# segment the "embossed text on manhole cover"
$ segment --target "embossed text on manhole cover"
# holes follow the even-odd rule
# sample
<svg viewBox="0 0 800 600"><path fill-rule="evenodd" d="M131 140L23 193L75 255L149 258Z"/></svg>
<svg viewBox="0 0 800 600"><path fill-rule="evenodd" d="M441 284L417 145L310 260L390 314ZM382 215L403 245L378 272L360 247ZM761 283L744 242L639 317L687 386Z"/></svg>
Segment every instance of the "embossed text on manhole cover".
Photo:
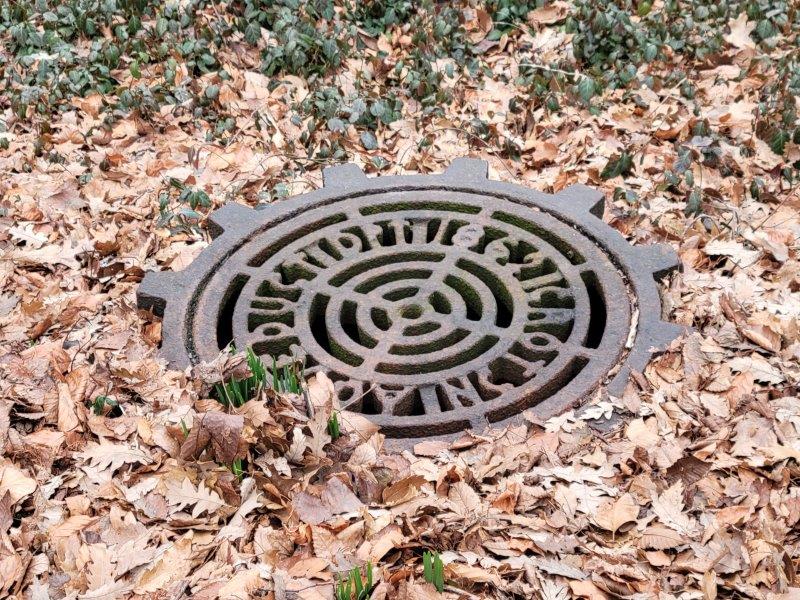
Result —
<svg viewBox="0 0 800 600"><path fill-rule="evenodd" d="M258 210L229 203L210 217L212 244L183 272L148 273L138 291L139 306L163 314L163 352L172 364L181 367L213 358L231 343L283 361L303 354L309 373L322 368L336 384L341 402L373 419L389 438L417 438L447 435L509 421L528 408L544 419L576 405L602 383L618 394L632 369L642 370L654 349L663 347L680 333L680 327L661 321L661 305L655 280L676 266L675 253L666 245L634 247L601 220L602 194L578 185L551 196L521 186L488 180L486 162L459 158L441 175L368 178L353 164L326 169L323 189Z"/></svg>

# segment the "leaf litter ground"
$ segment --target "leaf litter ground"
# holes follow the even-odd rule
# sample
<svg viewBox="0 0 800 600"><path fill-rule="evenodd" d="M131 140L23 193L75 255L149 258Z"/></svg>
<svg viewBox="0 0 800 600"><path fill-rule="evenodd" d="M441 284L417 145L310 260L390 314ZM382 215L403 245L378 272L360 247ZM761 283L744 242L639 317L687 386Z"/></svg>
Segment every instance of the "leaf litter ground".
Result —
<svg viewBox="0 0 800 600"><path fill-rule="evenodd" d="M553 113L536 104L515 111L521 55L544 64L569 57L571 36L554 26L565 19L566 5L557 2L528 16L536 35L517 30L483 46L488 73L479 80L455 71L453 100L432 116L409 100L400 119L378 130L375 144L344 123L339 142L367 172L437 172L457 156L472 154L490 161L492 176L552 192L579 181L607 192L605 219L635 243L670 241L682 257L682 272L664 284L671 319L695 329L633 378L621 398L598 394L583 420L573 413L484 435L465 434L456 444L421 442L413 453L387 454L379 431L360 415L341 413L342 438L331 440L327 418L339 405L325 376L307 381L314 416L301 396L265 391L239 408L225 409L210 396L214 383L245 371L241 357L226 356L186 372L168 371L158 355L159 322L135 309L135 289L145 269L181 269L207 244L200 213L186 212L168 193L173 182L204 193L216 207L229 200L253 204L275 189L297 193L320 186L322 159L307 159L290 105L309 92L303 79L289 76L276 85L232 56L219 92L236 122L236 132L224 143L210 141L208 123L167 107L148 121L131 114L110 123L102 118L100 96L79 97L50 123L42 154L40 128L20 119L3 135L10 145L0 155L2 200L0 330L0 595L22 598L332 598L337 574L371 562L377 585L371 598L431 599L443 597L423 579L423 552L439 551L444 564L446 598L798 597L800 486L799 336L800 296L800 196L780 175L800 154L790 141L780 156L757 136L760 92L776 75L756 67L763 50L748 37L756 25L740 17L726 28L724 52L692 70L693 100L673 88L603 91L590 106L576 97ZM352 82L366 70L377 87L382 73L375 47L395 61L410 49L398 31L369 40L363 59L348 61L338 76ZM679 162L681 147L700 157L689 166L702 195L702 211L686 210L692 199L662 184L664 171ZM584 419L604 420L614 409L625 416L620 430L599 436ZM492 134L478 140L468 126L478 118ZM722 137L697 135L696 125L703 120ZM503 141L519 146L519 158L509 159ZM482 41L486 32L477 17L473 41ZM258 126L255 114L266 115L269 127ZM240 475L230 469L236 459L245 467Z"/></svg>

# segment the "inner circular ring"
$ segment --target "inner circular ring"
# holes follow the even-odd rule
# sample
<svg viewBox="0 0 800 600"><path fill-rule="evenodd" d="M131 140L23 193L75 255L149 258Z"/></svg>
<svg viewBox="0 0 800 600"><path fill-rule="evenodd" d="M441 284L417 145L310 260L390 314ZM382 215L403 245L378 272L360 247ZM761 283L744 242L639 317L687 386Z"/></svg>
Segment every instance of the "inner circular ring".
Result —
<svg viewBox="0 0 800 600"><path fill-rule="evenodd" d="M342 286L341 293L326 306L325 322L329 338L336 341L338 351L350 356L364 356L357 368L382 372L419 372L443 370L443 364L455 366L478 357L491 358L485 354L503 339L497 352L505 352L518 335L512 332L504 331L511 323L502 328L496 326L499 309L492 293L481 279L470 273L456 268L453 256L459 251L454 247L443 261L435 265L435 270L425 262L404 263L384 272L382 276L406 283L407 279L393 279L399 275L427 275L422 278L434 291L451 293L446 281L451 278L465 283L464 292L473 294L471 300L462 299L462 305L473 302L473 319L469 318L470 311L465 310L460 314L451 314L443 321L449 325L448 330L442 328L414 340L412 345L406 344L401 331L395 326L402 323L396 319L386 331L374 326L368 317L352 324L358 327L363 323L363 330L359 331L359 340L345 330L342 315L346 320L351 313L347 304L359 300L358 288L376 275L370 270ZM516 280L511 280L518 285L514 294L504 293L509 298L522 296L522 289ZM524 315L518 315L513 323L519 329L524 321ZM362 303L362 316L365 310L373 311L373 307ZM514 309L512 300L507 308L512 314Z"/></svg>
<svg viewBox="0 0 800 600"><path fill-rule="evenodd" d="M385 265L387 253L395 249L380 246L367 253L358 247L357 236L342 231L342 225L336 224L314 232L311 236L301 238L270 256L258 269L266 275L278 271L287 259L321 240L351 239L354 243L338 247L342 254L341 259L334 262L334 270L322 269L316 277L302 280L298 296L290 305L294 316L290 325L269 324L270 332L282 329L284 333L303 341L303 351L326 369L354 379L367 377L378 383L417 385L434 381L441 377L452 377L480 368L509 348L507 344L498 344L499 339L489 340L483 348L472 347L473 353L465 363L454 367L451 361L442 363L442 369L435 368L421 373L413 368L399 371L392 367L377 368L372 372L362 362L341 360L317 343L310 324L314 320L305 314L321 310L318 303L320 287L328 290L327 297L339 303L340 289L330 289L331 282L337 283L337 274L356 268L360 281L368 277L370 262L383 260ZM518 230L506 223L492 222L490 226L503 228L503 235L530 238L530 244L534 244L540 253L556 264L566 281L574 283L568 287L575 304L573 332L575 340L581 340L587 329L589 314L589 302L577 268L567 260L562 253L540 238ZM485 273L492 273L511 286L517 286L521 283L511 276L508 267L523 268L524 264L505 265L498 261L498 248L487 245L484 254L475 253L465 247L451 245L423 244L424 250L447 255L457 254L469 258L472 263L478 263ZM243 331L242 323L246 322L247 301L237 303L234 316L237 346L258 342L260 330ZM523 335L521 325L525 316L537 311L517 301L514 312L516 322L509 337L509 344L514 335ZM429 214L435 217L442 216L434 211L427 211L421 216L419 210L410 214L400 211L391 215L392 221L411 223L420 221ZM356 228L368 229L378 227L371 218L358 217L347 220L349 230ZM258 284L261 278L252 278L242 291L242 299L257 297ZM343 341L345 345L340 348L344 356L357 359L359 353L345 354L348 337L334 324L336 341ZM400 257L400 263L419 257L421 248ZM526 296L517 289L514 295L518 298ZM431 333L429 338L434 339L437 333ZM403 248L402 244L397 244L397 249ZM370 321L364 320L365 328ZM372 335L380 335L373 330Z"/></svg>
<svg viewBox="0 0 800 600"><path fill-rule="evenodd" d="M438 285L429 277L417 279L406 279L388 282L365 295L357 305L355 317L363 335L369 340L377 340L393 326L401 327L401 334L406 337L413 337L415 344L432 343L458 320L465 320L468 312L463 297L449 286ZM418 317L414 317L414 323L409 323L409 310L415 306L422 306ZM401 300L386 301L386 296L393 297L404 292ZM368 344L362 344L368 348L373 347ZM412 290L413 294L409 295L408 290ZM425 328L425 323L431 324ZM347 299L343 303L354 299Z"/></svg>

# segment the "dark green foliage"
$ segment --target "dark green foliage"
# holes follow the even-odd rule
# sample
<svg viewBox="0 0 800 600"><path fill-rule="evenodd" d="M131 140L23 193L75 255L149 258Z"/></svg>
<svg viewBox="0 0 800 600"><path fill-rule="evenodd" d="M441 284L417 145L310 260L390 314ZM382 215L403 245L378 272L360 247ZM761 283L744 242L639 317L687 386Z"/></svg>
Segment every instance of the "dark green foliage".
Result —
<svg viewBox="0 0 800 600"><path fill-rule="evenodd" d="M765 87L758 107L761 118L757 124L757 132L760 137L769 144L772 150L778 154L784 154L787 142L800 143L800 128L797 124L798 114L798 97L800 97L800 50L782 59L778 66L778 76L775 82Z"/></svg>
<svg viewBox="0 0 800 600"><path fill-rule="evenodd" d="M158 225L170 229L173 233L184 232L199 232L199 223L204 215L197 209L207 209L211 207L212 203L206 192L193 186L189 186L174 178L169 178L166 187L159 192L159 216Z"/></svg>
<svg viewBox="0 0 800 600"><path fill-rule="evenodd" d="M335 592L335 596L336 600L365 600L369 598L373 587L373 568L371 562L367 562L364 575L358 567L354 567L344 579L340 574L337 574L337 582Z"/></svg>
<svg viewBox="0 0 800 600"><path fill-rule="evenodd" d="M269 31L272 39L263 50L262 71L268 75L284 72L306 75L321 74L339 66L347 53L350 42L355 32L352 26L335 18L334 4L333 0L245 0L239 8L233 8L237 12L241 11L236 23L249 43L257 45L262 37L261 29Z"/></svg>
<svg viewBox="0 0 800 600"><path fill-rule="evenodd" d="M438 552L433 552L425 551L423 555L423 576L425 580L433 585L440 594L444 589L444 565Z"/></svg>
<svg viewBox="0 0 800 600"><path fill-rule="evenodd" d="M702 211L702 192L698 187L694 187L688 196L684 213L688 216L694 216L699 215Z"/></svg>
<svg viewBox="0 0 800 600"><path fill-rule="evenodd" d="M420 119L436 118L455 97L456 81L466 74L476 86L487 68L482 60L483 44L474 44L465 28L465 9L479 9L494 22L486 41L528 30L527 15L547 0L459 0L449 3L427 0L238 0L223 4L209 0L188 0L179 4L139 0L0 0L0 37L6 50L0 60L1 101L23 119L38 115L45 124L50 113L70 107L71 97L101 93L101 109L109 126L133 110L142 120L156 120L166 104L206 125L208 141L233 140L238 124L227 111L223 89L230 76L221 66L244 52L261 55L261 69L276 85L284 74L305 78L309 93L293 107L295 122L306 126L299 140L313 160L347 160L352 139L357 139L364 151L379 152L383 128L403 117L404 106L412 99L421 105ZM685 99L693 100L697 91L691 75L699 60L714 65L727 50L731 20L743 14L754 26L749 37L765 51L800 27L800 12L792 0L663 0L576 0L565 21L554 25L573 33L574 65L566 55L559 63L544 65L521 63L517 83L525 91L511 102L511 113L520 117L542 105L550 112L576 102L596 112L598 99L610 88L675 87ZM800 74L797 52L784 55L775 66L765 54L758 69L777 68L778 73L762 91L756 134L781 155L789 142L800 142L800 128L796 127ZM171 181L160 196L163 225L178 231L194 231L210 201L203 190ZM374 70L343 86L337 76L348 58L363 57L379 35L396 40L402 33L405 52L387 58L381 50L371 61ZM470 116L464 132L475 145L496 144L507 158L518 157L520 150L511 138L501 139L489 123ZM627 173L630 167L623 158L605 168L608 176ZM255 115L256 128L272 126ZM376 166L381 169L383 159L375 155Z"/></svg>
<svg viewBox="0 0 800 600"><path fill-rule="evenodd" d="M118 401L110 397L103 395L98 395L92 404L92 409L95 415L99 416L103 415L105 411L105 407L111 407L112 411L116 410L119 411L119 405Z"/></svg>
<svg viewBox="0 0 800 600"><path fill-rule="evenodd" d="M484 7L491 17L494 23L494 28L490 33L488 38L492 40L499 39L503 33L510 32L515 28L524 26L529 12L546 4L546 0L487 0Z"/></svg>
<svg viewBox="0 0 800 600"><path fill-rule="evenodd" d="M308 119L308 133L301 140L318 159L346 159L341 137L350 125L356 128L364 150L378 150L379 129L400 118L405 100L412 98L422 104L424 116L436 116L453 97L450 81L465 69L474 76L480 73L480 54L465 31L463 10L468 6L485 10L496 23L489 39L516 28L524 31L527 12L545 3L541 0L487 0L476 5L463 0L448 4L429 0L234 0L226 5L206 0L192 0L179 4L137 0L37 0L29 4L0 0L0 38L8 42L10 62L0 66L9 102L20 117L43 116L69 106L71 97L100 93L107 121L113 121L134 110L144 120L156 118L164 105L177 105L208 125L208 138L224 141L232 136L237 125L220 100L222 86L228 77L220 63L248 46L262 54L261 70L268 76L296 75L307 79L310 93L296 108L299 120ZM390 64L390 70L381 74L381 81L357 82L357 93L322 84L322 77L340 69L347 58L363 55L363 32L374 36L395 34L398 27L412 40L403 59ZM164 222L177 229L191 229L196 221L196 214L171 213L162 197ZM186 188L175 190L191 211L208 205L203 191ZM321 140L313 133L325 128L333 135Z"/></svg>
<svg viewBox="0 0 800 600"><path fill-rule="evenodd" d="M408 0L347 0L348 16L370 35L377 36L397 25L407 23L416 10L419 3Z"/></svg>
<svg viewBox="0 0 800 600"><path fill-rule="evenodd" d="M325 139L332 145L326 154L342 157L346 156L340 144L340 138L345 135L349 126L354 126L361 131L360 138L363 147L367 150L376 150L378 143L374 133L383 125L389 124L400 118L402 102L391 93L377 98L367 91L344 98L339 88L328 86L311 92L295 109L307 116L314 117L309 121L307 133L303 133L303 141L311 140L316 129L323 126L332 134Z"/></svg>
<svg viewBox="0 0 800 600"><path fill-rule="evenodd" d="M594 95L596 91L596 83L589 77L582 77L577 84L576 88L578 95L583 102L588 103Z"/></svg>
<svg viewBox="0 0 800 600"><path fill-rule="evenodd" d="M182 182L171 177L168 182L168 189L160 193L163 195L169 195L173 189L177 192L177 202L190 206L193 210L199 208L207 208L211 206L211 201L206 192L201 189L186 185Z"/></svg>
<svg viewBox="0 0 800 600"><path fill-rule="evenodd" d="M665 0L656 10L653 2L630 0L575 0L576 10L567 20L567 30L575 33L573 40L574 54L580 65L612 87L624 87L640 78L639 68L655 61L665 59L670 52L687 58L704 60L725 49L724 35L731 20L743 13L757 25L751 36L755 42L766 43L780 31L800 25L800 11L792 10L788 0L735 0L727 3L714 0Z"/></svg>
<svg viewBox="0 0 800 600"><path fill-rule="evenodd" d="M630 174L633 164L633 157L625 151L620 155L616 155L611 158L606 165L601 174L602 179L608 179L622 175L623 176Z"/></svg>
<svg viewBox="0 0 800 600"><path fill-rule="evenodd" d="M633 2L628 0L619 1L607 0L577 0L577 12L568 19L567 29L576 32L573 42L574 52L576 59L599 76L608 75L608 71L614 71L614 84L626 84L635 77L637 68L640 64L656 59L661 52L664 43L663 32L650 29L636 18L637 12Z"/></svg>
<svg viewBox="0 0 800 600"><path fill-rule="evenodd" d="M0 7L0 38L6 41L13 61L2 70L5 85L14 92L10 95L12 107L23 117L29 105L38 113L45 114L60 106L70 98L94 92L105 94L120 94L124 91L113 71L125 67L138 78L144 65L155 65L160 70L171 55L179 56L194 77L215 70L218 66L212 49L214 33L196 19L196 11L201 2L196 0L181 5L156 3L146 0L68 0L59 2L39 0L35 2L1 2ZM163 102L176 102L173 92L157 87L149 91ZM169 78L168 68L163 74Z"/></svg>

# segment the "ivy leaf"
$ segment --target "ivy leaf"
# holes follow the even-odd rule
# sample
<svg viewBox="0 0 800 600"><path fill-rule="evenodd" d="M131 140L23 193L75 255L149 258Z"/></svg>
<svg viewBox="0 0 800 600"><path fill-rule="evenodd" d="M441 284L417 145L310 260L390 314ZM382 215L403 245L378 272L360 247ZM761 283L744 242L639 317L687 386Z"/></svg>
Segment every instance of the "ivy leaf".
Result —
<svg viewBox="0 0 800 600"><path fill-rule="evenodd" d="M382 101L379 101L372 104L370 108L370 113L375 117L379 118L386 113L386 108Z"/></svg>
<svg viewBox="0 0 800 600"><path fill-rule="evenodd" d="M695 187L689 195L684 212L685 215L690 216L698 216L701 212L702 194L699 188Z"/></svg>
<svg viewBox="0 0 800 600"><path fill-rule="evenodd" d="M168 21L163 17L159 17L156 22L156 33L157 37L163 37L167 30L168 26Z"/></svg>
<svg viewBox="0 0 800 600"><path fill-rule="evenodd" d="M584 102L588 103L595 94L596 90L595 83L593 79L589 77L582 77L580 81L577 85L577 89L579 96Z"/></svg>
<svg viewBox="0 0 800 600"><path fill-rule="evenodd" d="M244 35L247 42L254 45L258 42L261 36L261 28L257 22L252 22L246 27Z"/></svg>
<svg viewBox="0 0 800 600"><path fill-rule="evenodd" d="M613 178L621 175L624 176L630 174L633 164L633 157L625 151L620 156L614 155L608 162L601 174L601 176L604 180Z"/></svg>
<svg viewBox="0 0 800 600"><path fill-rule="evenodd" d="M360 139L363 146L366 150L375 150L377 147L377 140L374 134L370 131L366 131L360 134Z"/></svg>
<svg viewBox="0 0 800 600"><path fill-rule="evenodd" d="M219 95L219 86L213 84L208 86L205 90L205 97L211 100L215 100Z"/></svg>
<svg viewBox="0 0 800 600"><path fill-rule="evenodd" d="M343 132L346 130L346 126L342 120L338 118L332 118L327 121L327 126L330 131L335 132Z"/></svg>
<svg viewBox="0 0 800 600"><path fill-rule="evenodd" d="M770 20L764 19L759 21L756 27L755 31L759 38L762 40L768 39L774 35L774 30Z"/></svg>
<svg viewBox="0 0 800 600"><path fill-rule="evenodd" d="M785 145L791 138L789 132L782 130L776 130L769 140L769 145L773 152L779 155L783 155L785 150Z"/></svg>

